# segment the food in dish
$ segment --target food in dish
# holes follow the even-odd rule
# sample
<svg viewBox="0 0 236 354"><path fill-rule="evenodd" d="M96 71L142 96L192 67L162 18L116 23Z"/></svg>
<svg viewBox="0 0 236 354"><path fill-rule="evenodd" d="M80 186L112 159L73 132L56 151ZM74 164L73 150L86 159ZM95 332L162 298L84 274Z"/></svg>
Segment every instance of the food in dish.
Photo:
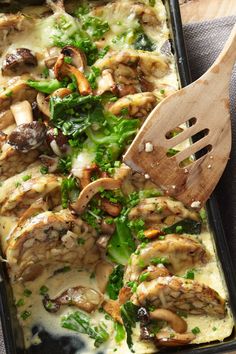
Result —
<svg viewBox="0 0 236 354"><path fill-rule="evenodd" d="M152 1L119 0L110 2L48 2L46 6L26 7L18 14L5 14L0 17L1 52L0 135L1 148L0 227L2 248L14 294L19 320L23 328L26 346L42 344L42 328L55 336L78 336L85 346L77 351L91 353L102 349L107 353L118 352L152 353L163 347L202 343L224 339L232 334L233 322L223 278L214 248L214 240L208 228L204 208L200 211L186 209L181 203L167 196L145 176L135 173L122 163L122 156L147 116L155 105L178 88L175 61L170 48L165 8L160 0ZM183 128L179 127L171 134L178 134ZM147 143L145 149L151 152L152 146ZM178 150L170 149L169 154L174 155Z"/></svg>

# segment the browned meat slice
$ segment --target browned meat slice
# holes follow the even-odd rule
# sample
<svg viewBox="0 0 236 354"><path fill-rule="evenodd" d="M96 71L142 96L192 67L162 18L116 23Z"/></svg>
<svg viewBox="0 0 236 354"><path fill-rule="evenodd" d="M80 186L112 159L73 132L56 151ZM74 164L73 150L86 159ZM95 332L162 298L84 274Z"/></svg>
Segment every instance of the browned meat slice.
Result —
<svg viewBox="0 0 236 354"><path fill-rule="evenodd" d="M160 277L149 282L143 282L138 287L135 296L136 301L143 306L152 305L158 308L164 308L175 312L178 311L185 311L188 313L195 315L210 315L219 317L223 317L225 314L225 300L213 289L205 285L193 280L173 276L171 277Z"/></svg>
<svg viewBox="0 0 236 354"><path fill-rule="evenodd" d="M56 213L48 211L39 214L28 219L13 230L9 237L9 242L6 252L6 256L10 270L11 277L13 281L18 279L31 280L36 278L43 270L47 266L55 264L73 264L87 266L95 263L99 260L100 256L96 243L96 231L79 218L75 218L67 209Z"/></svg>
<svg viewBox="0 0 236 354"><path fill-rule="evenodd" d="M12 176L25 170L28 166L29 165L35 161L39 155L39 151L37 150L32 150L27 153L23 153L14 149L15 148L11 147L7 144L6 143L3 147L2 153L0 155L0 181L3 181Z"/></svg>
<svg viewBox="0 0 236 354"><path fill-rule="evenodd" d="M61 200L60 191L61 178L55 175L48 174L35 177L31 178L25 182L21 181L18 187L9 195L7 197L4 201L1 208L1 214L6 215L10 213L16 214L17 216L21 216L25 211L29 207L39 198L43 198L47 200L51 208L53 208L60 204Z"/></svg>
<svg viewBox="0 0 236 354"><path fill-rule="evenodd" d="M158 240L148 243L145 248L143 245L138 246L137 250L138 251L131 255L130 261L125 274L125 281L132 281L137 280L143 269L152 264L164 263L167 268L173 273L183 272L187 269L192 267L197 264L204 264L209 260L209 255L204 246L200 243L187 236L172 234L164 236L166 237L162 240Z"/></svg>
<svg viewBox="0 0 236 354"><path fill-rule="evenodd" d="M170 224L173 224L178 221L186 218L191 219L197 221L199 217L197 212L188 210L181 202L173 200L169 198L164 196L149 198L141 200L139 204L130 211L129 215L129 219L133 219L140 218L144 220L147 227L150 227L158 225L162 226Z"/></svg>

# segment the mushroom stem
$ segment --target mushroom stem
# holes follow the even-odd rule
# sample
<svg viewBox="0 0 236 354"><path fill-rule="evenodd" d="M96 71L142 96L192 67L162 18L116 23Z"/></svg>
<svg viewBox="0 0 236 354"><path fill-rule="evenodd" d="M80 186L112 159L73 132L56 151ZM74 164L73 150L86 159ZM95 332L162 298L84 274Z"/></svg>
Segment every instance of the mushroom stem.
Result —
<svg viewBox="0 0 236 354"><path fill-rule="evenodd" d="M11 111L13 115L17 125L18 126L22 124L29 123L33 122L33 111L31 106L29 102L25 100L26 101L19 102L14 104L10 106Z"/></svg>
<svg viewBox="0 0 236 354"><path fill-rule="evenodd" d="M121 180L116 180L112 178L101 178L87 185L81 192L76 202L72 204L71 205L72 209L78 213L79 214L83 213L87 205L94 195L95 196L101 189L114 190L120 188L121 184Z"/></svg>
<svg viewBox="0 0 236 354"><path fill-rule="evenodd" d="M189 344L191 341L195 339L195 335L190 332L188 332L181 334L177 333L172 336L170 336L170 333L160 331L162 332L160 332L156 334L156 345L162 347L173 347L185 345Z"/></svg>
<svg viewBox="0 0 236 354"><path fill-rule="evenodd" d="M174 331L178 333L185 333L187 329L187 325L186 321L171 311L166 309L158 309L150 313L150 318L152 319L159 320L163 320L169 323L169 324Z"/></svg>
<svg viewBox="0 0 236 354"><path fill-rule="evenodd" d="M45 116L50 117L50 112L49 103L46 99L44 94L40 92L37 94L36 101L39 109Z"/></svg>

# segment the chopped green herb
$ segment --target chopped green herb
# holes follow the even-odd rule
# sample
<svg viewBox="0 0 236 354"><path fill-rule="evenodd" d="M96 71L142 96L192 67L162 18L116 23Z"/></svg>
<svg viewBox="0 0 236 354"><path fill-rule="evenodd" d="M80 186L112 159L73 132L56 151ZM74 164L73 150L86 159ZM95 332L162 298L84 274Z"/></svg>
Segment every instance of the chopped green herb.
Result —
<svg viewBox="0 0 236 354"><path fill-rule="evenodd" d="M31 315L31 312L29 311L25 311L27 310L23 311L20 315L21 319L24 320L28 319Z"/></svg>
<svg viewBox="0 0 236 354"><path fill-rule="evenodd" d="M13 91L7 91L9 92L5 93L6 98L7 97L11 97L13 95Z"/></svg>
<svg viewBox="0 0 236 354"><path fill-rule="evenodd" d="M42 166L40 169L41 174L47 174L48 172L48 167L46 166Z"/></svg>
<svg viewBox="0 0 236 354"><path fill-rule="evenodd" d="M17 188L22 185L21 184L21 183L19 181L15 183L16 188Z"/></svg>
<svg viewBox="0 0 236 354"><path fill-rule="evenodd" d="M77 332L86 334L91 338L95 340L94 345L96 347L98 347L109 339L109 335L105 328L104 324L102 322L98 325L97 326L93 326L90 324L90 320L89 316L85 314L80 311L76 311L76 312L70 314L62 317L61 320L61 327L66 328Z"/></svg>
<svg viewBox="0 0 236 354"><path fill-rule="evenodd" d="M23 306L25 303L24 299L22 298L20 299L16 302L16 306L19 307Z"/></svg>
<svg viewBox="0 0 236 354"><path fill-rule="evenodd" d="M169 234L176 233L176 230L179 225L180 227L181 225L182 229L181 233L194 234L200 234L201 232L201 222L189 219L184 219L168 227L164 227L162 230L165 234ZM180 228L178 228L178 233L180 233Z"/></svg>
<svg viewBox="0 0 236 354"><path fill-rule="evenodd" d="M23 181L26 181L32 178L32 176L30 175L24 175L22 178Z"/></svg>
<svg viewBox="0 0 236 354"><path fill-rule="evenodd" d="M103 58L107 53L109 51L110 47L108 44L107 46L106 46L101 50L99 51L98 56L99 58Z"/></svg>
<svg viewBox="0 0 236 354"><path fill-rule="evenodd" d="M24 288L23 295L26 297L30 297L32 293L32 291L26 288L25 290Z"/></svg>
<svg viewBox="0 0 236 354"><path fill-rule="evenodd" d="M189 279L190 279L194 280L195 276L195 274L193 270L188 270L185 275L184 278Z"/></svg>
<svg viewBox="0 0 236 354"><path fill-rule="evenodd" d="M176 228L176 233L181 233L179 234L183 233L183 229L182 225L177 225Z"/></svg>
<svg viewBox="0 0 236 354"><path fill-rule="evenodd" d="M218 328L214 326L212 329L214 331L218 330L216 329Z"/></svg>
<svg viewBox="0 0 236 354"><path fill-rule="evenodd" d="M154 257L152 258L151 258L150 262L155 265L160 264L165 264L163 265L168 264L169 264L169 261L167 257Z"/></svg>
<svg viewBox="0 0 236 354"><path fill-rule="evenodd" d="M200 333L201 332L199 328L200 327L196 327L191 330L194 335L195 333L195 335Z"/></svg>
<svg viewBox="0 0 236 354"><path fill-rule="evenodd" d="M149 272L144 272L146 273L142 273L139 277L139 282L143 282L147 280L150 274Z"/></svg>
<svg viewBox="0 0 236 354"><path fill-rule="evenodd" d="M148 36L142 31L141 30L139 34L138 32L136 39L134 43L134 49L138 50L151 51L155 50L155 46L154 44Z"/></svg>
<svg viewBox="0 0 236 354"><path fill-rule="evenodd" d="M161 94L164 94L165 92L164 88L163 90L162 88L160 91Z"/></svg>
<svg viewBox="0 0 236 354"><path fill-rule="evenodd" d="M72 157L69 155L63 158L59 159L57 169L58 167L59 172L64 174L68 174L70 171L72 167Z"/></svg>
<svg viewBox="0 0 236 354"><path fill-rule="evenodd" d="M76 179L73 177L67 177L69 178L64 178L61 183L61 194L62 206L63 208L67 208L69 204L70 201L74 201L78 195L79 190L77 184Z"/></svg>
<svg viewBox="0 0 236 354"><path fill-rule="evenodd" d="M109 31L110 28L108 22L106 21L102 21L100 18L91 16L85 16L87 15L83 16L80 16L80 20L82 21L82 29L86 30L86 31L93 39L98 40L102 38L105 33Z"/></svg>
<svg viewBox="0 0 236 354"><path fill-rule="evenodd" d="M65 56L64 58L64 62L68 64L71 64L72 62L72 58L69 56Z"/></svg>
<svg viewBox="0 0 236 354"><path fill-rule="evenodd" d="M101 71L100 69L94 66L92 66L90 67L91 71L88 76L88 80L92 89L96 89L97 88L97 84L96 81L98 76L100 75Z"/></svg>
<svg viewBox="0 0 236 354"><path fill-rule="evenodd" d="M84 245L85 243L85 239L84 239L80 237L80 238L77 239L77 243L80 245Z"/></svg>
<svg viewBox="0 0 236 354"><path fill-rule="evenodd" d="M126 284L126 285L130 287L133 294L134 293L137 291L138 283L135 281L131 281Z"/></svg>
<svg viewBox="0 0 236 354"><path fill-rule="evenodd" d="M106 291L110 298L110 299L115 300L119 297L118 296L120 290L123 286L123 280L124 270L124 266L120 265L119 265L115 267L109 277L109 280L107 286Z"/></svg>
<svg viewBox="0 0 236 354"><path fill-rule="evenodd" d="M40 287L39 291L40 295L44 295L48 293L48 289L49 290L47 286L44 285Z"/></svg>

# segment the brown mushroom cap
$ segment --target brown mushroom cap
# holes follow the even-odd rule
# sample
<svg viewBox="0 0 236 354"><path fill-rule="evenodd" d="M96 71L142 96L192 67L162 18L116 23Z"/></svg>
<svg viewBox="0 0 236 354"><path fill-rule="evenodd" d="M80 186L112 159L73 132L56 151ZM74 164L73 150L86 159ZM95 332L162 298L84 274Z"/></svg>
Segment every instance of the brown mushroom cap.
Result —
<svg viewBox="0 0 236 354"><path fill-rule="evenodd" d="M67 56L71 58L72 59L72 63L70 63L82 72L84 72L87 65L87 60L85 54L79 49L75 47L71 46L66 46L62 49L61 53L65 56Z"/></svg>
<svg viewBox="0 0 236 354"><path fill-rule="evenodd" d="M42 144L45 138L46 134L46 128L44 124L40 122L34 121L33 122L19 125L9 134L7 142L11 145L17 150L21 151L22 152L27 152L33 149L35 149Z"/></svg>
<svg viewBox="0 0 236 354"><path fill-rule="evenodd" d="M178 333L171 335L167 332L161 331L156 335L156 345L162 347L173 347L185 345L189 344L191 341L195 339L195 335L190 332L182 333L183 334Z"/></svg>
<svg viewBox="0 0 236 354"><path fill-rule="evenodd" d="M13 75L18 74L22 74L27 72L33 67L37 66L38 62L37 63L37 59L29 49L25 48L17 48L13 53L7 54L2 66L2 75L10 76Z"/></svg>
<svg viewBox="0 0 236 354"><path fill-rule="evenodd" d="M55 299L50 299L48 295L45 296L43 300L43 304L45 308L48 312L56 312L60 309L61 305L73 305L89 313L97 309L101 304L103 300L102 294L95 290L91 288L80 286L70 288L65 291ZM50 304L50 307L47 305Z"/></svg>

